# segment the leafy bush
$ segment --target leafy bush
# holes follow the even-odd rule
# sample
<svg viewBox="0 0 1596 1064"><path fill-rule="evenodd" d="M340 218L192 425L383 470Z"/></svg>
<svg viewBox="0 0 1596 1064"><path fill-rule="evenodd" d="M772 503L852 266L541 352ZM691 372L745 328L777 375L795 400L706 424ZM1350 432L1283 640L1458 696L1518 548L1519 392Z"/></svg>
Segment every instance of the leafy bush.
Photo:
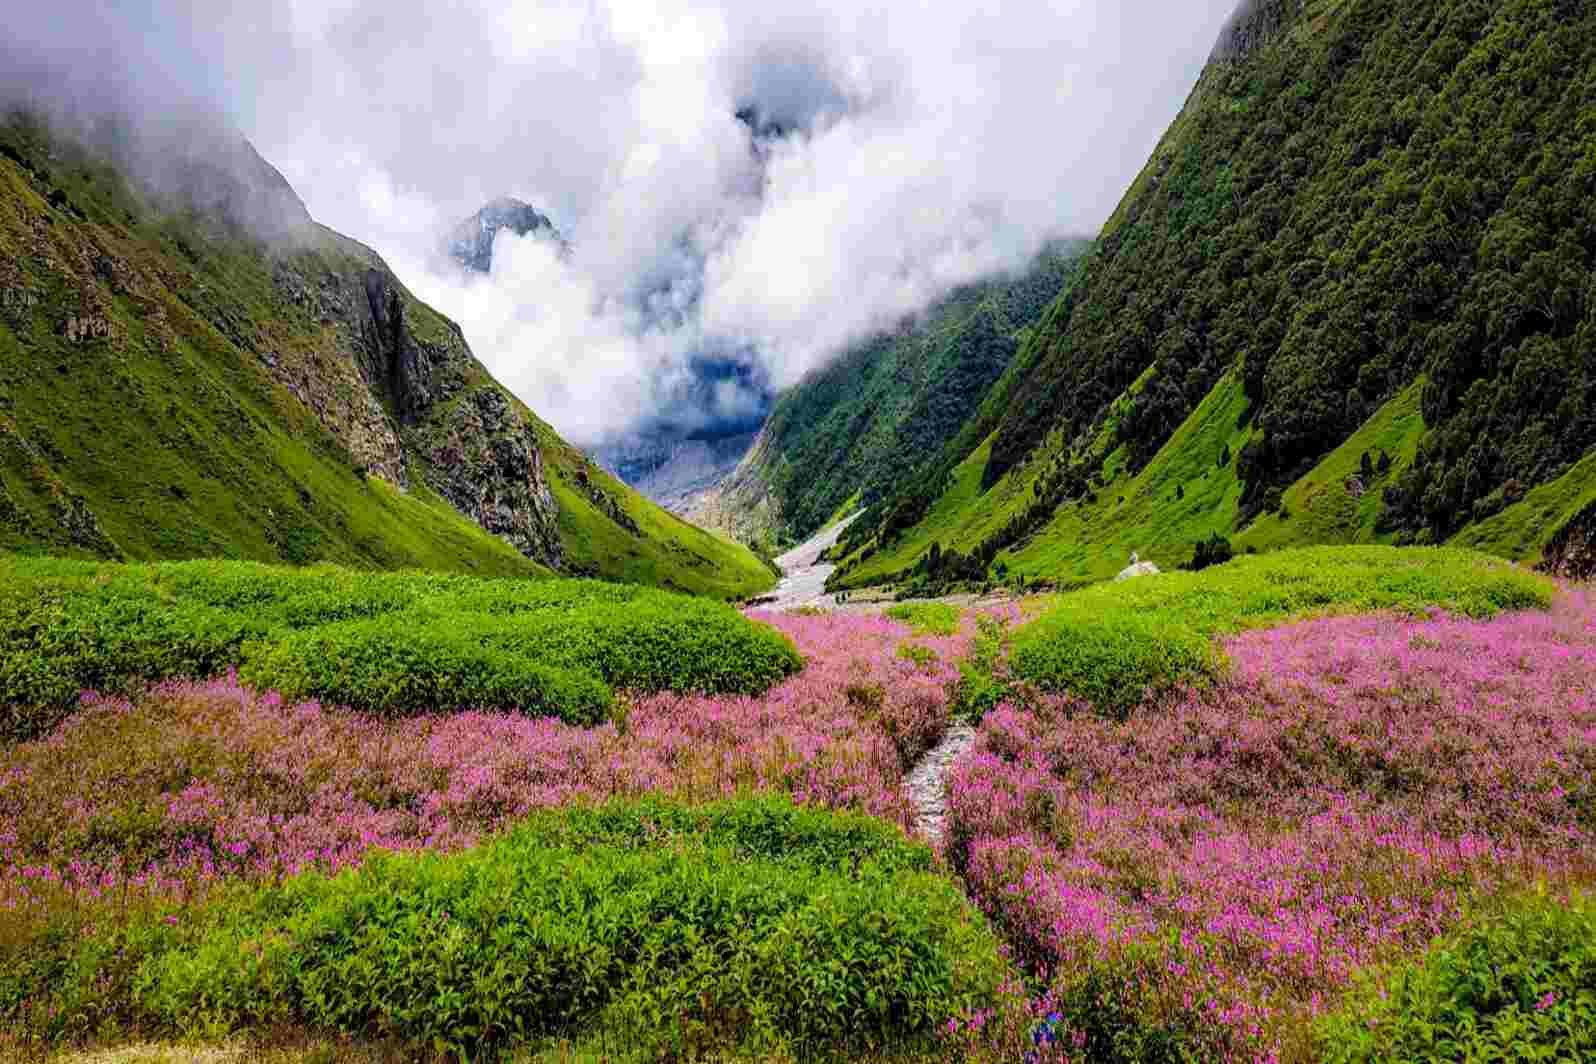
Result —
<svg viewBox="0 0 1596 1064"><path fill-rule="evenodd" d="M1596 900L1581 894L1567 901L1530 893L1483 915L1470 927L1437 944L1419 961L1399 966L1379 979L1369 981L1338 1010L1319 1023L1320 1052L1329 1063L1384 1060L1429 1061L1498 1061L1575 1060L1596 1058Z"/></svg>
<svg viewBox="0 0 1596 1064"><path fill-rule="evenodd" d="M952 635L958 632L961 614L958 608L950 604L938 602L906 602L890 607L885 611L886 616L909 625L918 634Z"/></svg>
<svg viewBox="0 0 1596 1064"><path fill-rule="evenodd" d="M1194 546L1193 559L1184 567L1190 571L1199 571L1226 563L1233 559L1235 553L1229 539L1215 532L1208 539L1197 542Z"/></svg>
<svg viewBox="0 0 1596 1064"><path fill-rule="evenodd" d="M335 704L357 706L386 716L406 715L446 706L517 707L532 715L558 717L572 724L593 724L603 719L613 698L609 687L590 674L555 666L486 646L443 623L411 631L380 620L330 625L288 635L250 656L240 673L241 679L263 689L276 689L291 698L312 698Z"/></svg>
<svg viewBox="0 0 1596 1064"><path fill-rule="evenodd" d="M1217 672L1219 657L1208 635L1164 613L1138 613L1126 610L1093 616L1065 613L1047 619L1047 643L1039 645L1024 632L1017 638L1014 665L1021 675L1048 690L1066 691L1088 701L1104 713L1122 719L1142 699L1181 681Z"/></svg>
<svg viewBox="0 0 1596 1064"><path fill-rule="evenodd" d="M149 932L97 925L91 934L55 934L0 951L0 1010L60 1033L65 1005L80 1016L119 1016L126 1026L147 1032L202 1035L289 1025L310 1031L396 1038L413 1047L478 1059L551 1036L620 1032L643 1056L677 1058L733 1048L765 1052L838 1052L846 1048L928 1045L947 1018L992 1005L1005 970L996 938L951 882L932 873L930 850L878 820L798 808L787 801L760 798L691 809L654 800L541 813L485 845L456 854L376 852L363 866L332 877L303 873L274 886L227 892L173 925L154 912L140 917ZM92 964L108 955L102 942L120 949L115 978L96 979Z"/></svg>
<svg viewBox="0 0 1596 1064"><path fill-rule="evenodd" d="M213 676L237 665L254 682L386 714L484 704L593 721L611 699L606 685L633 690L755 694L800 668L801 660L788 639L718 603L640 587L575 580L488 580L418 573L363 573L324 566L304 571L222 560L152 565L119 565L0 556L0 736L21 740L46 732L74 707L83 689L120 694L154 679Z"/></svg>
<svg viewBox="0 0 1596 1064"><path fill-rule="evenodd" d="M1019 676L1053 692L1067 692L1089 700L1110 715L1122 715L1148 692L1218 674L1224 662L1210 644L1213 636L1306 614L1440 609L1485 618L1503 610L1548 607L1553 586L1544 579L1481 555L1459 550L1364 547L1307 548L1245 558L1201 573L1182 572L1095 587L1065 596L1054 609L1015 635L1012 667Z"/></svg>

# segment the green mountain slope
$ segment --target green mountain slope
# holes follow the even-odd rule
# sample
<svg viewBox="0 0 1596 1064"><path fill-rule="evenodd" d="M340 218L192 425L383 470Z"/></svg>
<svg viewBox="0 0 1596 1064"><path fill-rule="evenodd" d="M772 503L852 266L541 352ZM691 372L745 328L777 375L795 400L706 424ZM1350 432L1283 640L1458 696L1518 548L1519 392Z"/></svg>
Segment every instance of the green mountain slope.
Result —
<svg viewBox="0 0 1596 1064"><path fill-rule="evenodd" d="M1125 557L1094 554L1122 547L1172 553L1164 530L1184 527L1156 507L1139 516L1102 507L1138 497L1128 481L1171 461L1195 415L1229 379L1238 385L1235 510L1201 521L1258 548L1340 540L1472 541L1468 531L1578 468L1596 439L1596 8L1554 0L1403 0L1248 0L1238 12L1184 109L1107 225L1082 269L1019 356L999 414L963 439L947 470L986 446L977 495L956 516L939 496L950 483L968 493L966 478L915 484L849 530L855 568L840 581L901 570L905 545L927 540L891 518L893 510L933 515L979 566L1013 554L1046 575L1111 572ZM1032 497L999 532L974 538L1019 485ZM1373 484L1348 484L1370 447L1393 460ZM1529 557L1555 529L1527 541L1504 533L1494 539Z"/></svg>
<svg viewBox="0 0 1596 1064"><path fill-rule="evenodd" d="M313 223L288 184L239 138L213 138L152 168L133 150L79 148L32 118L13 114L0 123L0 547L109 558L164 559L208 556L530 575L552 571L652 583L721 596L749 595L774 579L749 551L672 518L598 469L498 385L472 355L458 328L415 299L371 250Z"/></svg>
<svg viewBox="0 0 1596 1064"><path fill-rule="evenodd" d="M752 451L710 504L720 511L705 517L750 538L789 542L804 539L843 511L878 502L907 480L916 477L968 423L986 395L1011 364L1028 331L1047 308L1085 247L1080 241L1051 245L1023 274L974 284L954 292L917 319L858 345L781 396Z"/></svg>

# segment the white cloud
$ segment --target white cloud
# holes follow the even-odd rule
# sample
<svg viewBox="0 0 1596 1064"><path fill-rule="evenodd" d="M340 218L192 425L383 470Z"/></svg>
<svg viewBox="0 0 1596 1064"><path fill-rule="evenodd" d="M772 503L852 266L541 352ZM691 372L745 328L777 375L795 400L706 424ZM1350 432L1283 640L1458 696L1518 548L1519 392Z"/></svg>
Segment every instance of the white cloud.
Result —
<svg viewBox="0 0 1596 1064"><path fill-rule="evenodd" d="M295 185L317 219L378 247L414 289L460 321L480 358L562 432L587 444L656 416L715 418L750 401L735 379L694 388L697 359L728 354L755 362L754 381L788 385L863 335L924 307L956 284L1024 263L1050 235L1092 233L1107 215L1181 105L1235 0L978 0L974 3L685 0L465 0L448 6L416 0L258 0L248 5L142 0L99 22L130 65L154 55L167 76L215 99ZM440 265L434 253L442 229L506 193L550 213L573 247L563 260L538 241L506 241L491 278L468 279ZM25 47L74 47L42 22L7 30ZM787 136L755 142L735 113L746 106Z"/></svg>

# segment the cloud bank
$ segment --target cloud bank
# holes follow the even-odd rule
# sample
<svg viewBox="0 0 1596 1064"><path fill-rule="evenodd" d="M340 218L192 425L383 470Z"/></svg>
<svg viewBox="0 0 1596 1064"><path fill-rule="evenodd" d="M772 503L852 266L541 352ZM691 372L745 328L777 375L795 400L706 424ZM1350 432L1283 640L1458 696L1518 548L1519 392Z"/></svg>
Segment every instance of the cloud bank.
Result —
<svg viewBox="0 0 1596 1064"><path fill-rule="evenodd" d="M9 47L93 70L156 71L148 84L177 88L225 113L291 181L318 220L374 245L420 295L460 321L477 354L509 386L573 441L592 446L655 423L707 430L756 422L771 392L794 383L851 342L921 310L957 284L1024 265L1049 237L1095 232L1184 101L1234 0L1000 0L990 3L680 0L464 0L448 5L407 0L255 0L251 3L65 0L3 29ZM546 240L500 235L491 276L470 277L437 254L442 233L497 195L516 195L552 216L572 250L563 258Z"/></svg>

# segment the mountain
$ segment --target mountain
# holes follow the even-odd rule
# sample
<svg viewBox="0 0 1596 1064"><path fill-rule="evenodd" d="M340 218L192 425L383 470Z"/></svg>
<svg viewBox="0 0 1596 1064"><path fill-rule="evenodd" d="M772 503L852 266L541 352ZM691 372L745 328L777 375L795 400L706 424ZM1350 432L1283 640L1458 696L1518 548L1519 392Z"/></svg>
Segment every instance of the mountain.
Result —
<svg viewBox="0 0 1596 1064"><path fill-rule="evenodd" d="M781 395L747 456L726 481L693 499L685 512L693 519L755 543L788 543L804 539L844 511L877 504L903 482L916 476L966 424L1023 344L1026 335L1063 284L1073 263L1085 249L1083 241L1052 245L1019 276L996 278L961 288L895 330L867 339Z"/></svg>
<svg viewBox="0 0 1596 1064"><path fill-rule="evenodd" d="M748 451L766 411L763 387L749 361L701 356L688 365L689 372L674 384L671 393L659 396L659 415L598 443L590 451L603 468L671 512L686 513L696 497L728 476ZM446 243L449 256L466 269L485 274L491 272L493 243L499 232L508 230L516 235L540 234L568 247L550 219L519 199L506 197L495 200L451 231ZM716 415L724 387L732 383L739 398L758 398L757 408L730 420Z"/></svg>
<svg viewBox="0 0 1596 1064"><path fill-rule="evenodd" d="M596 467L494 381L472 354L458 327L415 299L374 252L313 222L289 184L240 137L207 129L153 134L118 128L71 136L30 115L11 113L0 124L0 548L139 560L209 556L530 574L553 571L665 585L720 596L744 596L772 583L771 573L749 552L666 514Z"/></svg>
<svg viewBox="0 0 1596 1064"><path fill-rule="evenodd" d="M563 246L563 239L551 220L529 204L512 197L501 197L490 202L470 218L462 222L447 235L446 244L449 255L462 266L479 273L491 273L493 246L500 231L508 231L517 236L535 234L554 240Z"/></svg>
<svg viewBox="0 0 1596 1064"><path fill-rule="evenodd" d="M492 201L449 233L446 242L448 254L462 266L473 271L486 274L491 272L494 241L499 233L507 230L517 236L536 234L554 240L563 246L564 242L552 221L529 204L511 197L502 197Z"/></svg>
<svg viewBox="0 0 1596 1064"><path fill-rule="evenodd" d="M1186 105L1100 235L1092 253L1019 357L1003 401L923 478L850 529L842 586L903 576L937 545L974 573L994 562L1021 573L1066 580L1111 575L1134 549L1164 565L1190 558L1194 541L1217 533L1258 548L1313 542L1468 542L1517 557L1536 558L1588 492L1596 407L1596 8L1566 0L1248 0L1230 22Z"/></svg>

